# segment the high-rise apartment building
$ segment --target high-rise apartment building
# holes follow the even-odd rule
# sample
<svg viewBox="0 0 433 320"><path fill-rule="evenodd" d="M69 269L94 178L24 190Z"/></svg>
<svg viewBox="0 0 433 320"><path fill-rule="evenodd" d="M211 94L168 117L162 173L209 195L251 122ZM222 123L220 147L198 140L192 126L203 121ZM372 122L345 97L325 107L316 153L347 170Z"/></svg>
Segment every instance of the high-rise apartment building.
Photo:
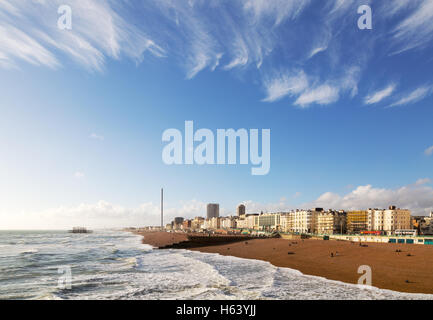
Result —
<svg viewBox="0 0 433 320"><path fill-rule="evenodd" d="M211 203L207 205L207 219L211 219L215 217L219 217L219 204L215 204Z"/></svg>
<svg viewBox="0 0 433 320"><path fill-rule="evenodd" d="M173 229L181 229L183 225L184 218L182 217L175 217L173 223Z"/></svg>
<svg viewBox="0 0 433 320"><path fill-rule="evenodd" d="M237 207L236 212L238 217L241 217L239 216L245 215L246 211L246 209L245 205L241 204L240 203Z"/></svg>

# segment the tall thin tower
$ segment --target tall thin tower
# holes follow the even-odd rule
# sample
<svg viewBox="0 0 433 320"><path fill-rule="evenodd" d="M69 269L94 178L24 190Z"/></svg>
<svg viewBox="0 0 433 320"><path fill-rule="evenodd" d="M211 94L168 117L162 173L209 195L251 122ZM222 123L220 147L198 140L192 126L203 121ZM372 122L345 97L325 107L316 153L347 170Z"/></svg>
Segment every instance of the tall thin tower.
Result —
<svg viewBox="0 0 433 320"><path fill-rule="evenodd" d="M161 231L163 228L163 188L161 188Z"/></svg>

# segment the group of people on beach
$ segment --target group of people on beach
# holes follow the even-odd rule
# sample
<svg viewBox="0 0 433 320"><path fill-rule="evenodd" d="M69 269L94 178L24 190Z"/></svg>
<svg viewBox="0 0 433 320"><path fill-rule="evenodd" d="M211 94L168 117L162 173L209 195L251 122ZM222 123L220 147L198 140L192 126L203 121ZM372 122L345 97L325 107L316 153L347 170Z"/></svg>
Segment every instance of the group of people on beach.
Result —
<svg viewBox="0 0 433 320"><path fill-rule="evenodd" d="M333 256L334 258L334 254L332 251L330 255L332 259ZM335 254L335 256L338 256L338 251L336 251Z"/></svg>

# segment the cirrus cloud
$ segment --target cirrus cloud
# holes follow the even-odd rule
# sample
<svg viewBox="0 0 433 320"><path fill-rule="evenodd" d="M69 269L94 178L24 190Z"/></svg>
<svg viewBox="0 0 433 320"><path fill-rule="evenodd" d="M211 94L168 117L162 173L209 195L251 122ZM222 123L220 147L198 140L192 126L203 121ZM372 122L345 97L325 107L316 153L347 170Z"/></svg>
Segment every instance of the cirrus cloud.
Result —
<svg viewBox="0 0 433 320"><path fill-rule="evenodd" d="M62 55L66 55L89 70L102 70L107 58L120 59L123 55L137 61L141 61L146 50L155 56L162 57L166 52L142 31L122 17L123 2L91 0L71 0L67 3L72 9L72 30L61 30L57 28L57 8L65 3L61 0L43 1L18 1L2 0L0 7L0 36L2 40L0 44L0 65L12 67L17 67L20 60L34 64L57 68L62 65L61 60Z"/></svg>
<svg viewBox="0 0 433 320"><path fill-rule="evenodd" d="M374 104L378 103L391 95L394 91L396 87L396 85L394 84L390 84L390 85L383 89L371 94L366 97L365 96L364 103L367 104Z"/></svg>
<svg viewBox="0 0 433 320"><path fill-rule="evenodd" d="M267 96L262 101L273 102L286 97L294 98L294 104L303 108L313 104L324 105L335 103L344 96L345 91L350 91L350 99L358 95L358 84L372 57L388 57L391 52L403 52L430 47L433 41L432 31L433 7L430 0L379 2L375 11L375 38L368 33L360 33L353 23L358 17L356 8L371 1L346 0L315 2L308 0L228 0L214 1L194 0L184 1L162 0L146 0L137 2L125 0L70 0L67 4L72 8L73 18L72 30L59 30L56 25L58 17L57 8L64 3L60 0L44 1L23 1L1 0L0 8L0 68L19 68L22 62L57 69L65 66L64 57L68 58L91 71L103 71L109 59L116 60L127 58L138 64L147 57L169 58L184 69L186 79L192 79L205 70L213 71L222 70L233 72L250 72L253 83L262 83ZM428 88L419 88L396 101L390 106L396 106L417 102L430 94ZM389 85L383 89L367 96L364 102L368 104L378 103L392 94L395 89ZM304 76L298 72L284 74L275 70L303 70ZM342 68L347 77L340 75ZM393 19L398 14L399 20Z"/></svg>
<svg viewBox="0 0 433 320"><path fill-rule="evenodd" d="M390 105L389 107L394 107L399 106L416 103L425 98L433 92L433 87L429 85L425 85L423 86L418 88L404 95L398 100Z"/></svg>

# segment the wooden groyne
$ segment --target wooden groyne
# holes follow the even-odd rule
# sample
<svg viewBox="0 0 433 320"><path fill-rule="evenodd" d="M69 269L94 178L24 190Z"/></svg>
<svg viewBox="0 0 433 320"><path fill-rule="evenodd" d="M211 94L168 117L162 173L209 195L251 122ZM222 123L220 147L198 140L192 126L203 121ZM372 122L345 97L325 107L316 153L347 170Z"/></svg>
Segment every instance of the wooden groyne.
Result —
<svg viewBox="0 0 433 320"><path fill-rule="evenodd" d="M252 239L268 239L280 236L279 235L263 236L239 234L218 234L196 233L173 232L159 231L126 230L142 236L143 237L142 242L144 243L160 249L179 248L190 248L221 245L238 242L251 240Z"/></svg>
<svg viewBox="0 0 433 320"><path fill-rule="evenodd" d="M166 249L175 248L175 249L203 247L206 246L220 245L242 241L246 241L257 238L249 236L241 235L187 235L188 240L182 241L159 247L159 249Z"/></svg>

